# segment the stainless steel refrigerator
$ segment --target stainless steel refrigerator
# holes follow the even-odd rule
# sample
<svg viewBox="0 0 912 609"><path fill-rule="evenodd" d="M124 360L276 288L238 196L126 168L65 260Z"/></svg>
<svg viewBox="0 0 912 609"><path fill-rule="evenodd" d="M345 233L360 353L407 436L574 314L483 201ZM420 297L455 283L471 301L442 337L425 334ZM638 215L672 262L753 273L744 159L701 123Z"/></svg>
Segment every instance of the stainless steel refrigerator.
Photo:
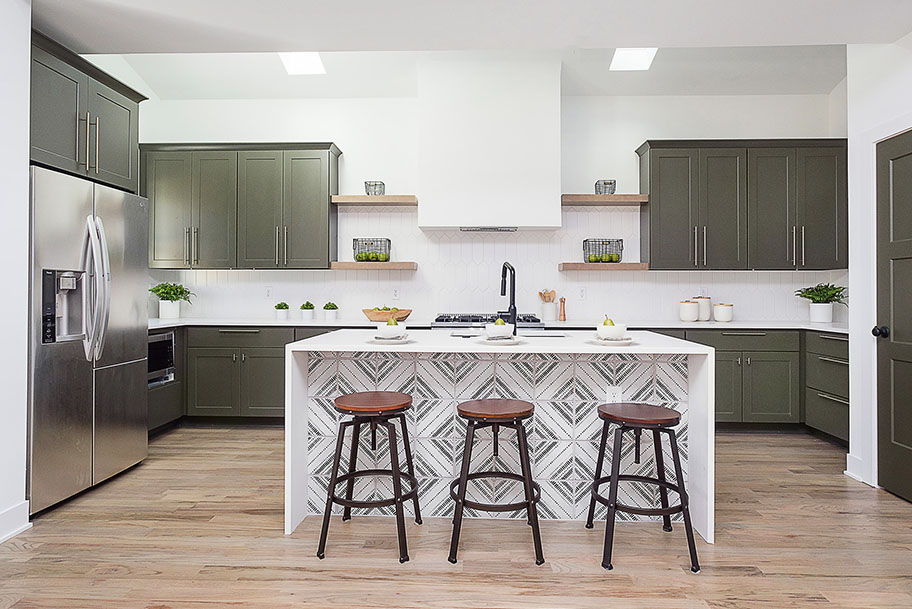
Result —
<svg viewBox="0 0 912 609"><path fill-rule="evenodd" d="M28 496L33 514L107 479L143 460L147 454L147 385L148 281L147 277L148 209L146 199L82 179L38 167L31 167L31 190Z"/></svg>

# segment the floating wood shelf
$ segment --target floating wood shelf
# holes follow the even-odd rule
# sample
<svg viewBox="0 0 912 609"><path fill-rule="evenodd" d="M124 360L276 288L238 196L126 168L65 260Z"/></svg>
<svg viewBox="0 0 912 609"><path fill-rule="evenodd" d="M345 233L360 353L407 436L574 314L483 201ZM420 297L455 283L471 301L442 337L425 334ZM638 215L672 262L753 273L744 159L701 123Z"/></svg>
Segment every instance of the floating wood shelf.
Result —
<svg viewBox="0 0 912 609"><path fill-rule="evenodd" d="M597 263L575 262L564 262L559 264L558 271L642 271L649 270L649 263Z"/></svg>
<svg viewBox="0 0 912 609"><path fill-rule="evenodd" d="M342 206L418 206L418 201L417 196L413 195L333 195L331 199L332 203Z"/></svg>
<svg viewBox="0 0 912 609"><path fill-rule="evenodd" d="M417 262L331 262L331 270L403 270L408 271L413 270L417 270Z"/></svg>
<svg viewBox="0 0 912 609"><path fill-rule="evenodd" d="M648 195L638 194L607 194L603 195L593 194L563 194L561 198L561 206L638 206L648 203L649 198Z"/></svg>

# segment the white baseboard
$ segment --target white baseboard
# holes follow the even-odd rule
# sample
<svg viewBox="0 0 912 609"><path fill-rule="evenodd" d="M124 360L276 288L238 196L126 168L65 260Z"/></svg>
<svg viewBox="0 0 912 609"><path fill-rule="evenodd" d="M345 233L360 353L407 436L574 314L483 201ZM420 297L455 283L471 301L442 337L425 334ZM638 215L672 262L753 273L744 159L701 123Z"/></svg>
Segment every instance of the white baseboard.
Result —
<svg viewBox="0 0 912 609"><path fill-rule="evenodd" d="M14 505L0 513L0 543L4 542L31 527L29 520L29 501L22 501L21 503Z"/></svg>
<svg viewBox="0 0 912 609"><path fill-rule="evenodd" d="M848 454L846 457L846 469L844 472L845 475L853 479L866 484L875 488L879 488L877 484L872 481L867 480L864 473L865 469L863 460L852 454Z"/></svg>

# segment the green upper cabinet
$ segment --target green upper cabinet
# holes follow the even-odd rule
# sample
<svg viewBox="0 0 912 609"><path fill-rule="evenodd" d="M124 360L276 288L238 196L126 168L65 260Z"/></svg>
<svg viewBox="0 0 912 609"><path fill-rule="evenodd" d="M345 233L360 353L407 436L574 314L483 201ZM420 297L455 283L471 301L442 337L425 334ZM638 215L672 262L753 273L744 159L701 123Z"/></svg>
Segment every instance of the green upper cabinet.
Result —
<svg viewBox="0 0 912 609"><path fill-rule="evenodd" d="M293 268L328 268L330 261L336 259L337 244L335 238L337 231L326 228L336 226L337 211L330 201L330 184L331 172L329 151L285 151L284 156L284 186L282 232L282 267Z"/></svg>
<svg viewBox="0 0 912 609"><path fill-rule="evenodd" d="M240 151L238 173L238 254L237 267L242 268L281 268L281 251L284 159L282 150Z"/></svg>
<svg viewBox="0 0 912 609"><path fill-rule="evenodd" d="M238 154L232 151L192 152L192 186L191 265L195 268L230 268L236 266L237 254L237 186Z"/></svg>
<svg viewBox="0 0 912 609"><path fill-rule="evenodd" d="M81 57L42 35L33 32L31 69L30 120L30 161L85 177L132 192L138 191L138 105L145 97L105 73Z"/></svg>
<svg viewBox="0 0 912 609"><path fill-rule="evenodd" d="M639 148L641 192L649 195L649 203L641 207L641 260L657 270L741 270L833 269L847 268L847 177L845 140L680 140L648 141Z"/></svg>
<svg viewBox="0 0 912 609"><path fill-rule="evenodd" d="M140 192L150 200L149 221L149 267L154 268L190 268L190 233L192 213L192 152L162 152L143 153L143 184Z"/></svg>

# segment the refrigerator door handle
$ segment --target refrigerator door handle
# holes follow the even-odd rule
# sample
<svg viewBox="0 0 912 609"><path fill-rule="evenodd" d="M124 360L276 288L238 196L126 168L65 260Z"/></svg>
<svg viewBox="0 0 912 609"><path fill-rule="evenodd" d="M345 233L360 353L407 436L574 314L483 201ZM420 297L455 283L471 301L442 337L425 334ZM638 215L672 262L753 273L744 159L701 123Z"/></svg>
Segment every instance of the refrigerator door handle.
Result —
<svg viewBox="0 0 912 609"><path fill-rule="evenodd" d="M84 245L80 267L84 269L86 274L84 281L84 298L85 306L83 311L86 337L84 341L85 356L88 361L92 361L99 330L101 312L101 308L99 304L100 280L103 270L99 241L94 220L92 215L87 215L86 220L86 230L84 234ZM90 286L87 276L93 276L94 282L94 294L89 294Z"/></svg>
<svg viewBox="0 0 912 609"><path fill-rule="evenodd" d="M111 294L110 284L111 282L111 270L108 246L103 224L101 218L96 216L95 221L97 229L101 253L102 267L102 277L99 283L102 289L100 296L102 300L102 312L100 318L99 331L95 349L95 359L100 359L102 355L105 343L110 316Z"/></svg>

